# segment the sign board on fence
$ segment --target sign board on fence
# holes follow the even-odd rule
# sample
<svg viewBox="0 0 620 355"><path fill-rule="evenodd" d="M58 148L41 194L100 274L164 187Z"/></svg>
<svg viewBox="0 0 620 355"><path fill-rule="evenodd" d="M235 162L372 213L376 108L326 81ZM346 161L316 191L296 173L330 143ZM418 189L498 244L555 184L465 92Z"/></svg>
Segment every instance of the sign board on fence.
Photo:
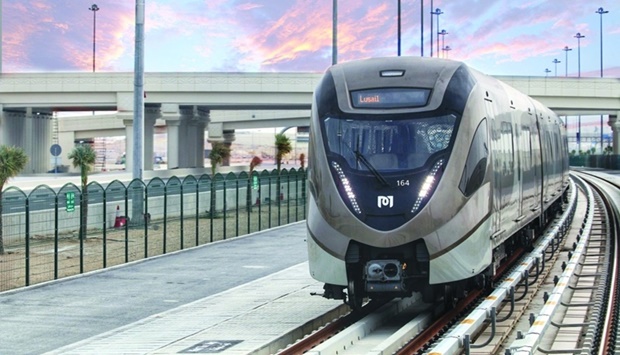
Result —
<svg viewBox="0 0 620 355"><path fill-rule="evenodd" d="M65 197L66 195L66 212L74 212L75 210L75 193L73 192L66 192Z"/></svg>

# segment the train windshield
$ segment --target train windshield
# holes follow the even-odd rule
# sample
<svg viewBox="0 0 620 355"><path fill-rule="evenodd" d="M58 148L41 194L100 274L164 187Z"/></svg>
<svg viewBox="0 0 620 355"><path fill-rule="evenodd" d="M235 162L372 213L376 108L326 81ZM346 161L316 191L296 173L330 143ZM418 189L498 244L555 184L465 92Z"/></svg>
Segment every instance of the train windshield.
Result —
<svg viewBox="0 0 620 355"><path fill-rule="evenodd" d="M329 154L339 156L338 160L345 160L351 170L368 170L385 171L408 170L422 167L432 155L449 148L457 120L456 116L451 114L441 116L422 118L393 120L384 118L364 119L326 117L323 122Z"/></svg>

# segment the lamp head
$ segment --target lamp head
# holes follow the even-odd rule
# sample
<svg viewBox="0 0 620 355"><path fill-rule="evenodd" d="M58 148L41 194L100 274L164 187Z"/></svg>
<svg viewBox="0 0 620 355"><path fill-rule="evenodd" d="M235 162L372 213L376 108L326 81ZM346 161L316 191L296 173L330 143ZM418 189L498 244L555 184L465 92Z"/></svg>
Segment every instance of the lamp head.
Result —
<svg viewBox="0 0 620 355"><path fill-rule="evenodd" d="M608 13L610 11L606 11L601 7L594 13L597 13L601 15L604 14Z"/></svg>

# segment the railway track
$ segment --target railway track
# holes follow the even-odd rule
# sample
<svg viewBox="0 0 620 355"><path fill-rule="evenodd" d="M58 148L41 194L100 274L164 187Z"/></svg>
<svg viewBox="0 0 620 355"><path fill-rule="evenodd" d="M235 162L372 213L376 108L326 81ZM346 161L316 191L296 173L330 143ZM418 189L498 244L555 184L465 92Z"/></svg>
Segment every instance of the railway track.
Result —
<svg viewBox="0 0 620 355"><path fill-rule="evenodd" d="M617 230L618 213L607 200L619 200L620 187L594 188L579 174L574 174L570 197L563 214L555 220L536 243L533 251L520 259L496 282L492 293L472 292L450 312L444 312L441 307L425 304L415 295L409 299L395 300L381 306L375 304L364 306L362 312L339 319L281 352L279 354L454 354L530 354L536 351L544 353L605 354L620 353L620 349L615 348L618 308L615 294L602 286L609 285L609 289L619 289L616 283L617 263L607 262L614 259L616 242L612 239ZM583 212L583 219L579 217L570 225L578 204Z"/></svg>
<svg viewBox="0 0 620 355"><path fill-rule="evenodd" d="M591 178L585 179L578 174L572 174L580 187L579 201L585 212L582 220L576 220L564 241L564 246L546 260L547 270L524 298L531 301L519 304L510 317L497 314L505 322L496 322L495 330L491 330L488 320L481 328L466 325L474 312L425 353L430 354L517 354L550 353L573 354L617 354L620 350L616 348L615 340L617 331L615 303L617 296L613 290L617 288L616 232L618 220L617 207L613 207L613 201L620 201L618 195L620 188ZM478 346L471 340L477 337L476 344L488 340L486 346ZM476 310L490 309L481 305Z"/></svg>

